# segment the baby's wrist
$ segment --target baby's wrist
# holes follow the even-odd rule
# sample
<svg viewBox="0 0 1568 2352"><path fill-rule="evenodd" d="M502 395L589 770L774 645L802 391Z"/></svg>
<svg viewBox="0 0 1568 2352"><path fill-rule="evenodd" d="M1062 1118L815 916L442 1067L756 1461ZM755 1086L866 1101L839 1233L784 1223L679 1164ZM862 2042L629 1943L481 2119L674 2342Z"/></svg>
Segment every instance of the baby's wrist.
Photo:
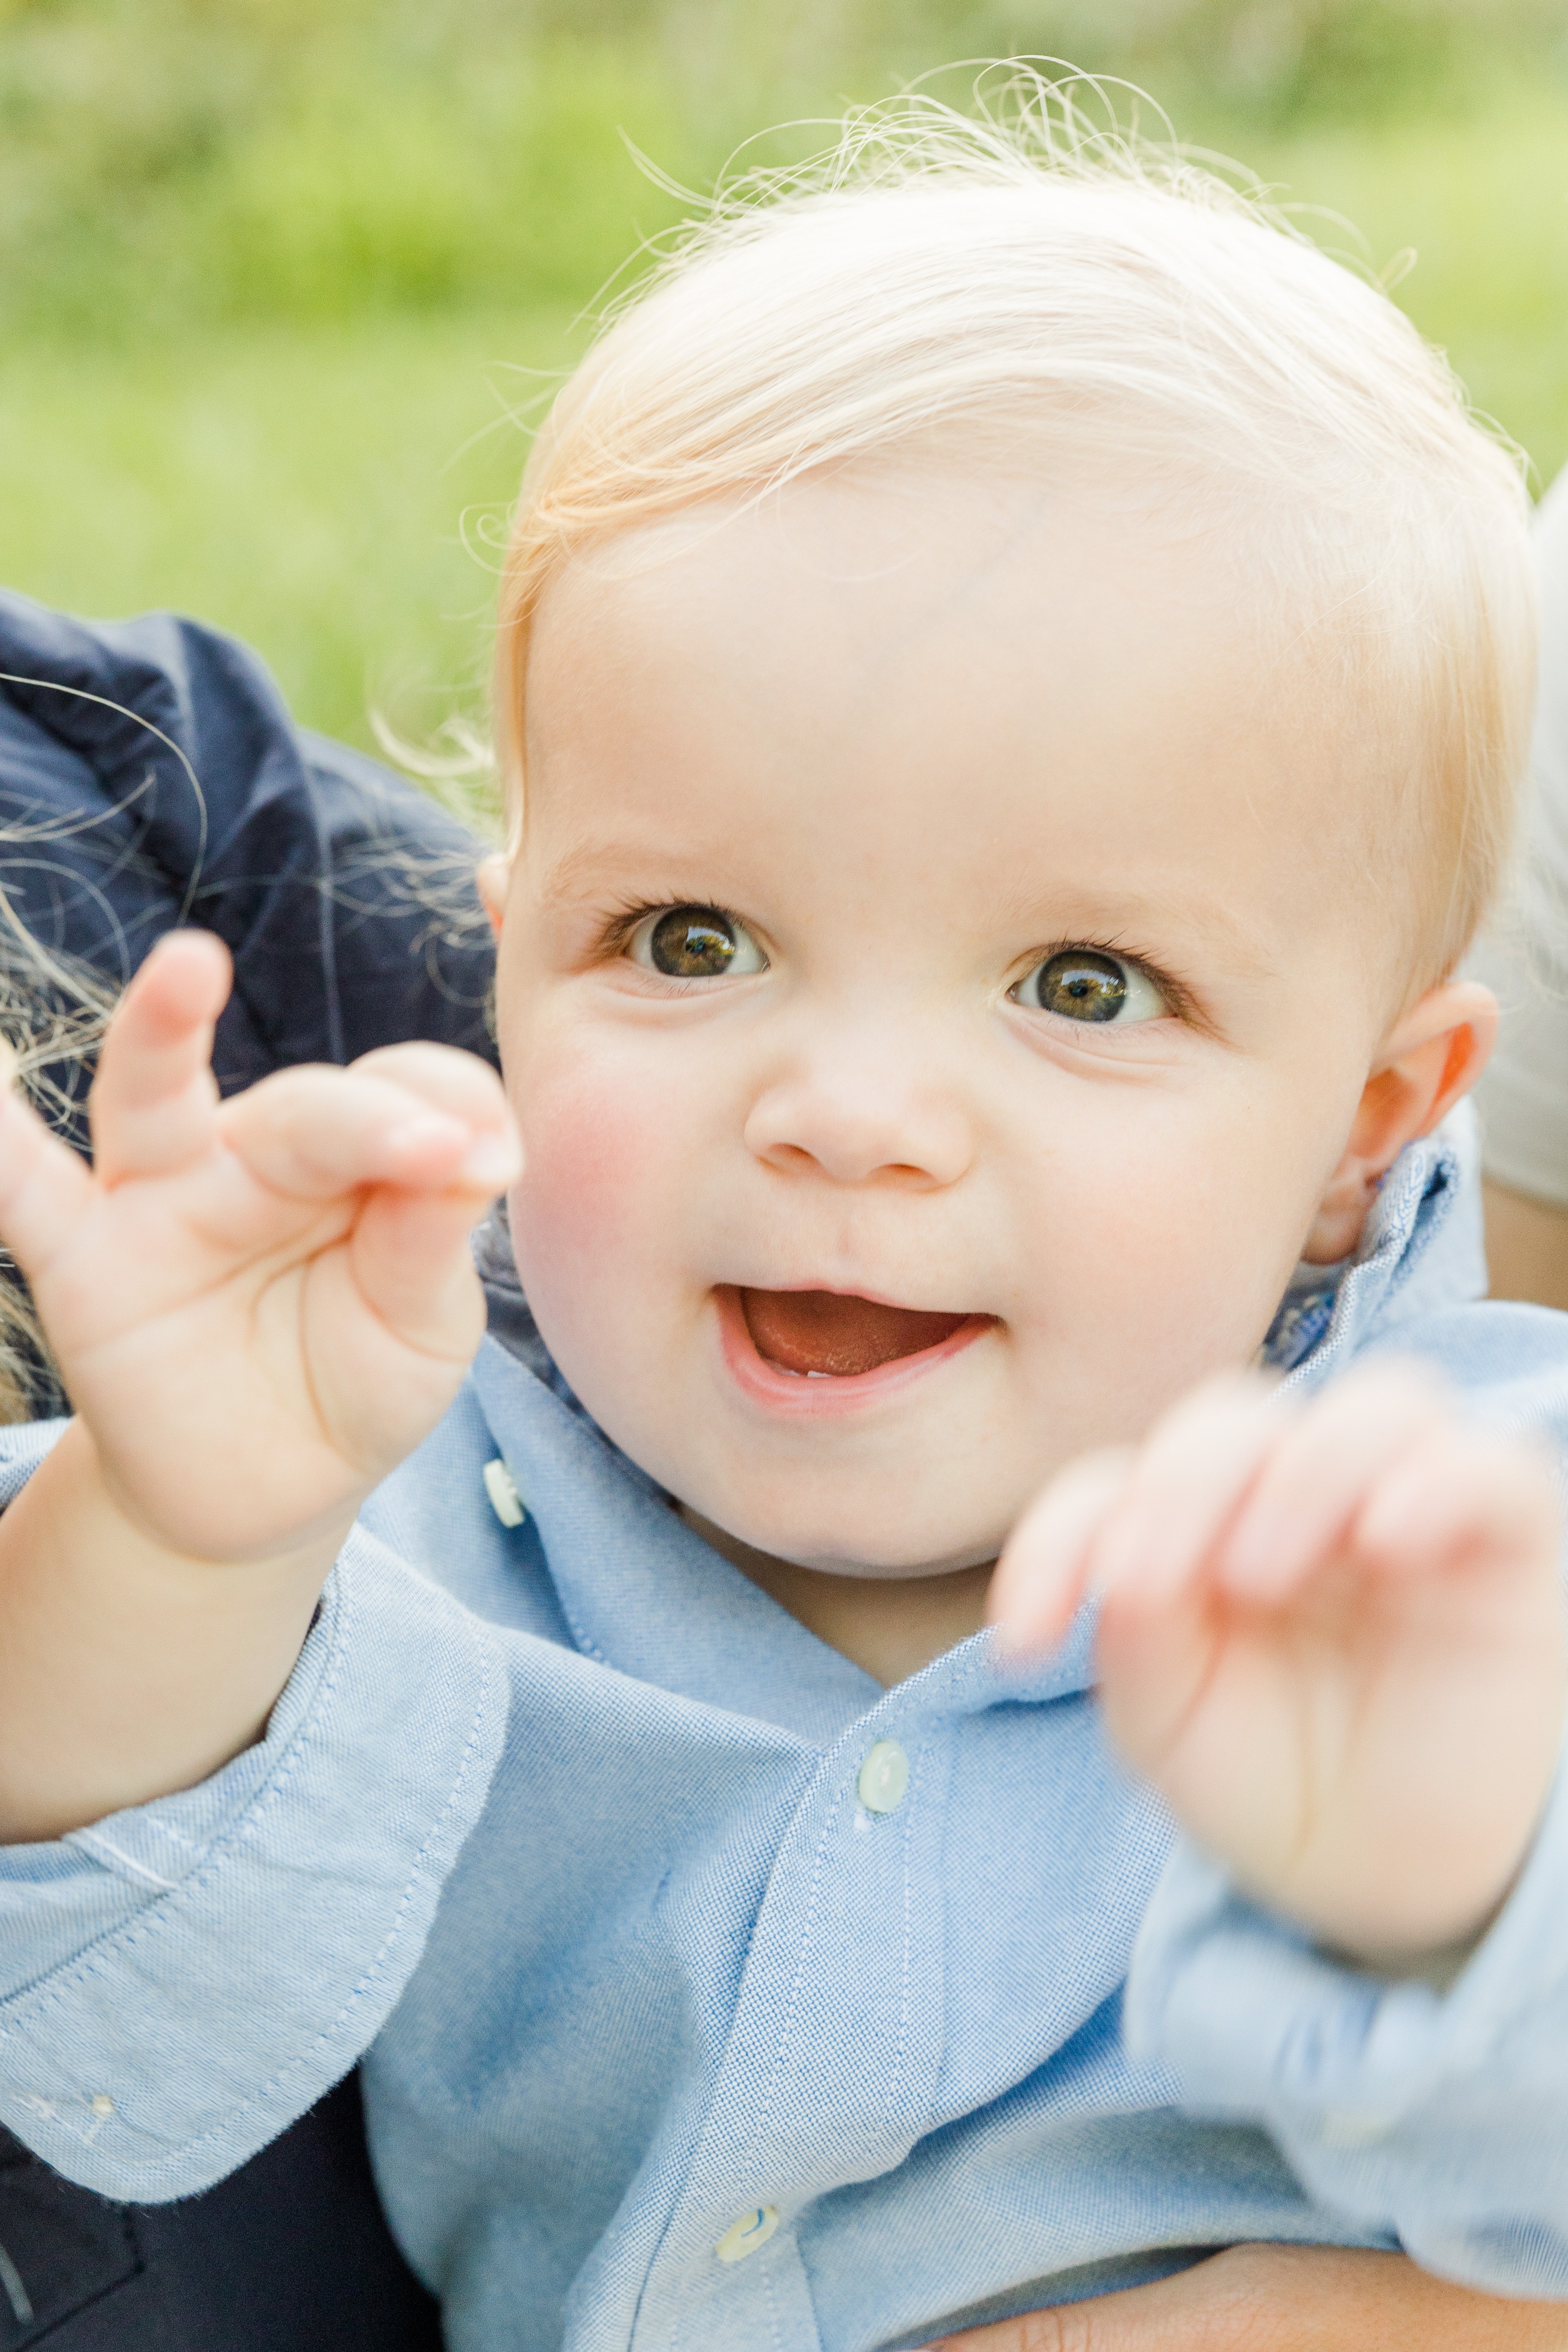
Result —
<svg viewBox="0 0 1568 2352"><path fill-rule="evenodd" d="M1411 1887L1402 1901L1395 1892L1363 1906L1325 1904L1316 1916L1303 1918L1328 1958L1358 1972L1393 1981L1424 1983L1441 1994L1452 1986L1496 1924L1518 1884L1539 1830L1551 1784L1549 1780L1522 1834L1498 1843L1509 1859L1485 1873L1473 1892L1450 1881L1441 1887Z"/></svg>
<svg viewBox="0 0 1568 2352"><path fill-rule="evenodd" d="M308 1498L315 1507L299 1515L279 1508L282 1487L274 1484L263 1494L255 1473L224 1478L196 1455L174 1459L161 1472L144 1457L122 1459L125 1449L104 1444L80 1415L70 1423L56 1448L54 1476L69 1487L61 1496L70 1516L100 1517L109 1540L119 1535L128 1571L137 1563L201 1579L247 1572L316 1573L325 1578L374 1479Z"/></svg>
<svg viewBox="0 0 1568 2352"><path fill-rule="evenodd" d="M321 1526L288 1549L223 1562L182 1554L121 1504L86 1426L74 1422L0 1519L0 1602L8 1639L0 1651L0 1842L44 1841L205 1780L259 1738L293 1669L342 1534Z"/></svg>

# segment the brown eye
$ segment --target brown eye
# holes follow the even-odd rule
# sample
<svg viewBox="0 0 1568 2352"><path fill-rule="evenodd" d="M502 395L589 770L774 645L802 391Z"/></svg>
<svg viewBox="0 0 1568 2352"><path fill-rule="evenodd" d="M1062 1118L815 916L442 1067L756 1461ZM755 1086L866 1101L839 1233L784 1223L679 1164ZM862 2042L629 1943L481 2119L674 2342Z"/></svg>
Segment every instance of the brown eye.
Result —
<svg viewBox="0 0 1568 2352"><path fill-rule="evenodd" d="M715 908L683 904L645 918L628 940L627 951L633 961L667 976L686 979L712 979L750 974L766 968L766 961L742 924Z"/></svg>
<svg viewBox="0 0 1568 2352"><path fill-rule="evenodd" d="M1055 952L1028 974L1016 992L1022 1003L1083 1024L1141 1022L1159 1017L1169 1010L1158 988L1140 966L1097 950L1071 948Z"/></svg>

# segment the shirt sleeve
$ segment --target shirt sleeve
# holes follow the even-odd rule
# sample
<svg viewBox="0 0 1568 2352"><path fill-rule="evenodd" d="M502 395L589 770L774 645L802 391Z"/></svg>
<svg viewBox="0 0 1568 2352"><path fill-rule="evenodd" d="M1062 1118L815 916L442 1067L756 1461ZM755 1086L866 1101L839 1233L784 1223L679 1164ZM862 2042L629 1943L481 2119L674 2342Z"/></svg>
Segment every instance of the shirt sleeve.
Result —
<svg viewBox="0 0 1568 2352"><path fill-rule="evenodd" d="M1179 1847L1161 1881L1140 1936L1128 1991L1127 2031L1134 2051L1173 2070L1185 2111L1206 2119L1262 2124L1312 2196L1369 2231L1391 2231L1425 2267L1489 2292L1568 2297L1568 1769L1562 1769L1529 1864L1495 1925L1448 1990L1373 1978L1336 1964L1289 1925L1245 1900L1223 1869L1188 1843Z"/></svg>
<svg viewBox="0 0 1568 2352"><path fill-rule="evenodd" d="M506 1716L503 1664L487 1627L362 1529L355 1529L328 1582L317 1620L262 1739L207 1782L49 1843L0 1849L0 2118L67 2177L118 2200L157 2202L208 2188L278 2134L352 2067L387 2016L416 1964L445 1880L481 1809L500 1749ZM63 1424L0 1433L0 1504L15 1492Z"/></svg>
<svg viewBox="0 0 1568 2352"><path fill-rule="evenodd" d="M1555 1207L1568 1208L1568 477L1564 473L1542 503L1537 526L1542 608L1542 673L1532 756L1532 784L1525 817L1520 867L1502 910L1471 961L1474 973L1497 991L1504 1016L1496 1053L1477 1090L1488 1172L1510 1189Z"/></svg>

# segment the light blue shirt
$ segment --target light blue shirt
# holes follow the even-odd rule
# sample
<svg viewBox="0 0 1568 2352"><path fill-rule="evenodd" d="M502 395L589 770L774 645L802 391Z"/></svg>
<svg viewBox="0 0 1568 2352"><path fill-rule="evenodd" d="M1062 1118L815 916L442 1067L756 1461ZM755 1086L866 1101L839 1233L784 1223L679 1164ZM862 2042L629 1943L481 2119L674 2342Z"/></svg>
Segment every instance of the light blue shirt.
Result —
<svg viewBox="0 0 1568 2352"><path fill-rule="evenodd" d="M371 1501L263 1741L204 1786L0 1859L0 2115L63 2172L122 2200L176 2198L216 2180L310 2104L363 2053L375 2168L397 2237L442 2300L454 2352L851 2352L919 2344L945 2326L1137 2284L1238 2239L1403 2245L1436 2269L1500 2290L1568 2296L1568 1827L1555 1798L1529 1867L1481 1948L1448 1993L1349 1973L1238 1896L1109 1754L1092 1693L1089 1622L1026 1681L1000 1675L979 1636L886 1693L706 1548L562 1390L514 1298L500 1296L499 1326L442 1426ZM1368 1348L1411 1349L1436 1360L1489 1416L1568 1438L1568 1318L1454 1301L1477 1281L1450 1150L1422 1145L1401 1160L1327 1312L1297 1299L1275 1340L1307 1384ZM521 1524L503 1526L482 1475L500 1459L527 1503ZM15 1492L50 1433L5 1433L5 1493ZM900 1758L863 1780L868 1752L886 1741Z"/></svg>

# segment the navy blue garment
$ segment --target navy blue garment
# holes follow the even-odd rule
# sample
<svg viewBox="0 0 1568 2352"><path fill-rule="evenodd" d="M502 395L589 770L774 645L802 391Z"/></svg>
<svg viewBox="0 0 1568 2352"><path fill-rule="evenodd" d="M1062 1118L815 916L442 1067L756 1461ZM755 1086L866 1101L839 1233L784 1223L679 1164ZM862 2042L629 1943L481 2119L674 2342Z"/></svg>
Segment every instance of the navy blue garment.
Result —
<svg viewBox="0 0 1568 2352"><path fill-rule="evenodd" d="M0 876L11 917L43 948L123 985L163 931L185 922L216 931L235 955L235 993L218 1024L214 1064L225 1092L237 1091L276 1067L307 1060L344 1063L374 1046L411 1037L433 1037L496 1059L486 1016L492 966L490 938L474 887L475 839L425 796L365 757L296 728L263 665L229 637L176 616L157 614L124 623L86 624L0 592ZM89 1069L64 1064L50 1074L77 1112L68 1129L79 1144Z"/></svg>
<svg viewBox="0 0 1568 2352"><path fill-rule="evenodd" d="M472 883L478 843L423 795L368 759L296 728L263 666L230 638L174 615L89 625L0 592L0 932L15 1013L36 1034L74 1008L82 973L119 989L165 930L185 922L214 930L234 953L235 993L219 1024L214 1061L226 1093L300 1060L347 1061L377 1045L419 1035L496 1057L486 1018L492 968L490 936ZM437 2352L437 2307L403 2262L383 2219L369 2167L357 2076L352 2076L210 2194L158 2209L118 2204L66 2181L9 2134L0 2132L0 2349L44 2343L61 2352ZM65 1133L84 1149L90 1058L57 1061L47 1073ZM37 967L28 940L58 961L56 982ZM43 1372L39 1408L58 1406Z"/></svg>
<svg viewBox="0 0 1568 2352"><path fill-rule="evenodd" d="M440 2352L437 2307L397 2254L382 2215L366 2153L359 2077L352 2074L287 2133L205 2196L155 2208L116 2204L63 2179L7 2132L0 2137L0 2352L37 2345L48 2352Z"/></svg>

